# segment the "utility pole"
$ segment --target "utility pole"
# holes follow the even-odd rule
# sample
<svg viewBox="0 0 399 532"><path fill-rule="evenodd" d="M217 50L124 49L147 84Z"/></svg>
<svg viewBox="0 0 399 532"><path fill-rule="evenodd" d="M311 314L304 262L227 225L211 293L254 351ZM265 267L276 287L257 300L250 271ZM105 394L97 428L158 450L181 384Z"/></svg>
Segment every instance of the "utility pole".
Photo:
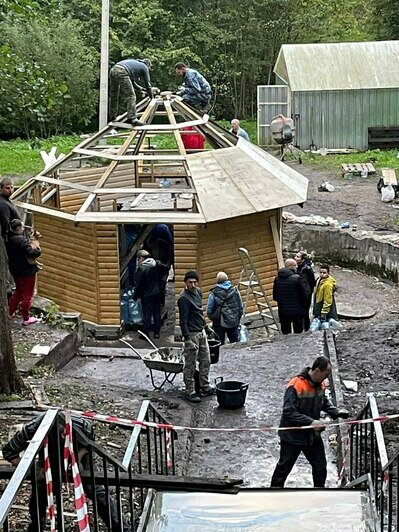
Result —
<svg viewBox="0 0 399 532"><path fill-rule="evenodd" d="M99 129L105 127L108 122L108 71L109 49L109 0L102 0L101 34L101 48L100 71L100 88L99 111Z"/></svg>

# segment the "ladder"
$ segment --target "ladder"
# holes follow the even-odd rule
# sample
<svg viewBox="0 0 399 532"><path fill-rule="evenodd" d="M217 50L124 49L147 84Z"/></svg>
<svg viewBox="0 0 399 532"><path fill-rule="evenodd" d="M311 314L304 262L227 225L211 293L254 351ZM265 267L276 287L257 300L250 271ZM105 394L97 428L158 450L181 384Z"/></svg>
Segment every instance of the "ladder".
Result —
<svg viewBox="0 0 399 532"><path fill-rule="evenodd" d="M269 336L274 332L280 333L279 324L274 310L271 305L256 269L256 267L247 249L241 246L238 250L239 255L242 265L242 269L240 274L238 286L239 288L243 287L246 291L243 316L245 315L251 293L252 294L258 309L259 313L268 336Z"/></svg>

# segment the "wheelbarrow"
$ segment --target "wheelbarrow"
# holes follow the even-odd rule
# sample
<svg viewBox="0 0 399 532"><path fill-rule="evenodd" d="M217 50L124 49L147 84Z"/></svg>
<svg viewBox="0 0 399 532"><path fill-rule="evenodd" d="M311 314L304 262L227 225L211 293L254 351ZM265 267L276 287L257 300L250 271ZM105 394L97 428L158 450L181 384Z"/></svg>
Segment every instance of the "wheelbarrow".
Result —
<svg viewBox="0 0 399 532"><path fill-rule="evenodd" d="M158 348L153 344L155 349L148 354L143 356L129 343L125 340L119 340L127 345L128 345L143 362L150 371L151 382L155 390L161 390L166 383L172 383L176 377L176 375L183 372L184 362L183 353L185 348L181 347L162 347ZM163 379L160 384L155 379L154 372L163 372Z"/></svg>
<svg viewBox="0 0 399 532"><path fill-rule="evenodd" d="M141 357L144 363L149 370L152 384L154 388L158 390L162 389L166 382L172 383L176 377L176 375L183 372L184 363L183 360L183 355L184 349L181 347L160 347L145 356ZM154 377L154 371L159 371L164 373L164 377L161 384L156 384Z"/></svg>

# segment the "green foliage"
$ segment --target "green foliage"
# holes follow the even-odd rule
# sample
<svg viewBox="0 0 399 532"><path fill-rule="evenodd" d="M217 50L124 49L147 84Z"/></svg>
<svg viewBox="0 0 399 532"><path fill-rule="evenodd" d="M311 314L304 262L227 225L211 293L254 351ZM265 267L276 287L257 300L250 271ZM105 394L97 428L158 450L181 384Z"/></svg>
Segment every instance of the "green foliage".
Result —
<svg viewBox="0 0 399 532"><path fill-rule="evenodd" d="M32 20L25 17L11 16L0 24L0 32L3 44L0 48L0 128L5 134L33 137L37 136L44 137L61 132L81 128L89 122L96 108L96 92L93 88L96 78L96 62L97 56L93 50L85 46L79 36L80 24L68 18L47 20L44 16Z"/></svg>
<svg viewBox="0 0 399 532"><path fill-rule="evenodd" d="M257 109L256 86L274 82L273 68L282 43L329 42L398 38L399 18L396 0L221 0L118 0L110 3L110 43L109 66L125 57L150 57L154 65L152 76L153 84L164 90L176 88L182 80L176 76L173 66L178 61L183 61L202 72L214 87L213 114L220 119L235 116L242 118L255 116ZM98 89L101 18L101 0L84 0L0 0L3 8L0 18L0 134L32 136L44 136L63 131L79 131L95 116Z"/></svg>

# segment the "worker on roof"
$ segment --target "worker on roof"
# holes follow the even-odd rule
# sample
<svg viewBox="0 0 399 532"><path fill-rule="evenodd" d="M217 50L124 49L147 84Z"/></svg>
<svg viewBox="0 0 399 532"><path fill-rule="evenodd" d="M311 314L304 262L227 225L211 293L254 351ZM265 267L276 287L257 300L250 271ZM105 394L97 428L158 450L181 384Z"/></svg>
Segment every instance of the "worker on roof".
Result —
<svg viewBox="0 0 399 532"><path fill-rule="evenodd" d="M144 125L137 119L136 108L136 99L135 88L146 93L151 100L153 95L150 78L150 71L153 67L149 58L144 59L126 59L119 62L112 67L110 73L110 104L109 117L110 121L115 120L118 114L118 104L120 98L124 100L125 108L127 112L127 122L134 126Z"/></svg>
<svg viewBox="0 0 399 532"><path fill-rule="evenodd" d="M202 74L179 61L175 66L176 73L183 78L183 83L176 94L182 96L183 101L195 108L203 111L208 112L210 108L210 102L212 95L211 86Z"/></svg>

